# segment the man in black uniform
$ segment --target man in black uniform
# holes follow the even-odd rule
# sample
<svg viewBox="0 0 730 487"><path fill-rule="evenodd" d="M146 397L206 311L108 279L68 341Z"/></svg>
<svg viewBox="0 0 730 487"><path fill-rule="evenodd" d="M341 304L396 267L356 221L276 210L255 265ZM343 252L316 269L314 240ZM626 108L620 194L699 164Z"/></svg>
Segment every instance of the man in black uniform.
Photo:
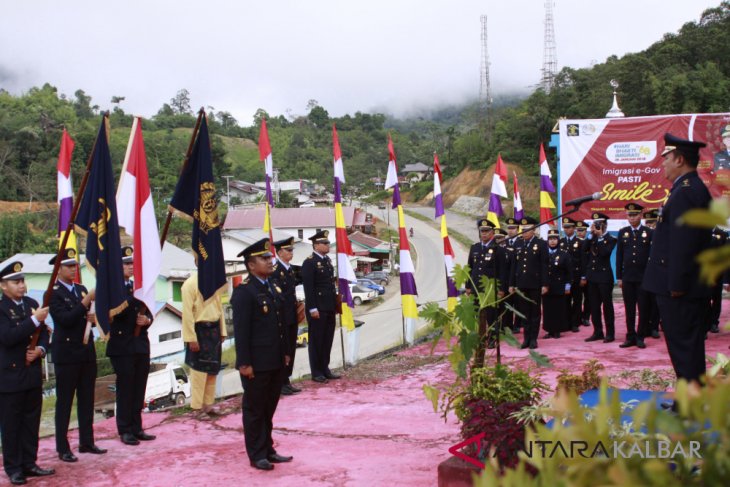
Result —
<svg viewBox="0 0 730 487"><path fill-rule="evenodd" d="M294 236L274 243L277 254L276 264L271 278L281 290L284 300L284 306L282 310L282 320L287 330L289 340L286 353L291 358L285 372L284 383L281 389L281 395L291 395L301 392L301 389L291 384L290 378L293 372L294 361L296 350L296 342L298 331L296 287L297 283L296 276L290 262L293 256L294 244Z"/></svg>
<svg viewBox="0 0 730 487"><path fill-rule="evenodd" d="M45 356L49 340L48 328L42 323L48 315L48 308L40 308L36 301L27 296L22 263L15 261L0 271L0 284L3 294L0 304L0 432L4 469L12 485L22 485L27 483L26 477L51 475L56 472L52 469L43 469L36 465L42 404L42 383L41 358ZM40 328L39 339L35 348L29 349L32 336Z"/></svg>
<svg viewBox="0 0 730 487"><path fill-rule="evenodd" d="M590 296L588 292L587 283L585 276L586 271L585 267L588 259L586 239L587 241L587 234L588 226L585 221L579 220L581 221L576 221L576 232L577 238L581 241L582 245L581 269L580 284L582 297L581 324L586 327L591 326L590 321L591 308L590 305Z"/></svg>
<svg viewBox="0 0 730 487"><path fill-rule="evenodd" d="M116 424L121 441L128 445L138 445L140 441L153 441L156 436L145 433L142 427L142 412L147 381L150 368L150 345L147 331L153 320L153 316L142 301L135 298L133 294L133 264L134 260L132 247L126 245L122 250L125 285L128 292L127 307L124 311L115 317L111 324L111 330L106 352L113 366L116 376Z"/></svg>
<svg viewBox="0 0 730 487"><path fill-rule="evenodd" d="M302 278L305 296L305 306L310 340L308 348L312 381L326 384L328 380L341 378L329 369L329 364L335 329L336 296L334 270L328 254L330 246L327 229L316 233L309 238L312 242L314 252L303 261L302 268Z"/></svg>
<svg viewBox="0 0 730 487"><path fill-rule="evenodd" d="M594 329L593 334L584 341L589 342L601 340L605 343L609 343L615 341L614 310L612 295L614 284L614 276L611 264L611 255L617 240L607 232L607 215L595 212L592 216L591 236L586 242L587 261L586 266L586 277L591 306L591 318ZM606 324L606 331L604 335L601 313L602 308Z"/></svg>
<svg viewBox="0 0 730 487"><path fill-rule="evenodd" d="M721 170L730 170L730 124L727 124L720 129L720 136L726 149L721 151L720 151L714 155L714 164L713 169L715 172Z"/></svg>
<svg viewBox="0 0 730 487"><path fill-rule="evenodd" d="M233 314L236 348L236 366L239 371L244 391L243 400L243 422L246 450L252 467L262 470L272 470L275 463L290 462L294 457L279 455L274 448L272 439L273 417L279 400L285 368L289 361L286 351L288 346L287 329L283 321L285 298L279 288L269 278L273 271L269 239L262 239L243 250L238 256L243 255L249 275L245 281L234 289L231 299Z"/></svg>
<svg viewBox="0 0 730 487"><path fill-rule="evenodd" d="M706 371L704 334L705 330L704 319L709 291L699 280L699 267L695 257L711 245L711 230L679 224L677 220L687 211L696 208L707 209L712 198L708 190L698 175L696 169L699 162L699 150L705 143L684 140L670 134L664 134L665 147L662 153L665 178L673 183L669 196L661 211L653 237L649 260L643 283L646 290L655 293L668 350L677 378L697 382Z"/></svg>
<svg viewBox="0 0 730 487"><path fill-rule="evenodd" d="M723 278L718 278L718 282L710 288L710 303L707 309L706 330L713 333L719 333L719 322L722 306L722 302ZM728 235L726 231L716 226L712 232L712 248L718 248L728 244ZM723 277L727 279L727 273Z"/></svg>
<svg viewBox="0 0 730 487"><path fill-rule="evenodd" d="M651 307L650 294L641 287L651 246L652 230L641 224L641 213L644 207L637 203L630 203L625 206L629 225L619 230L616 249L616 276L618 284L622 291L626 317L626 339L619 348L627 348L633 346L640 348L645 348L644 338L650 335L649 316ZM639 321L638 331L636 327L637 305Z"/></svg>
<svg viewBox="0 0 730 487"><path fill-rule="evenodd" d="M648 292L650 308L648 322L651 337L655 339L660 339L659 331L660 319L658 307L656 301L655 294ZM658 215L658 209L652 209L643 213L645 225L653 231L656 227Z"/></svg>
<svg viewBox="0 0 730 487"><path fill-rule="evenodd" d="M518 308L525 317L525 328L522 349L528 348L533 349L537 348L537 337L539 332L541 313L541 296L548 292L548 251L546 242L535 237L535 229L536 221L530 217L525 217L520 221L523 228L527 227L522 236L524 242L517 250L510 283L510 292L517 288L529 299L517 298Z"/></svg>
<svg viewBox="0 0 730 487"><path fill-rule="evenodd" d="M559 246L559 232L555 229L549 229L548 234L548 275L549 287L548 291L543 297L543 327L546 332L545 338L560 338L560 333L572 329L571 323L567 316L568 308L565 303L571 293L573 280L573 265L570 253Z"/></svg>
<svg viewBox="0 0 730 487"><path fill-rule="evenodd" d="M516 255L516 250L522 246L524 242L521 236L516 236L519 229L519 222L514 218L506 218L507 235L505 241L505 246L510 264L508 271L510 277L512 274L512 267L514 266ZM503 317L503 321L507 326L511 326L514 334L518 333L523 325L523 319L511 312L507 311ZM517 297L512 295L507 298L506 303L517 309Z"/></svg>
<svg viewBox="0 0 730 487"><path fill-rule="evenodd" d="M75 393L77 397L77 412L79 431L79 453L103 454L107 451L96 446L94 441L93 426L95 381L97 373L97 366L93 335L87 322L95 323L95 316L88 311L95 296L95 290L88 291L83 285L74 282L77 270L77 264L74 249L69 248L64 251L58 273L58 279L51 293L49 308L54 324L54 330L52 344L52 356L55 368L57 397L55 411L56 449L60 459L66 462L76 462L77 458L71 451L67 436L72 405ZM49 262L52 266L56 259L55 255Z"/></svg>
<svg viewBox="0 0 730 487"><path fill-rule="evenodd" d="M495 239L494 224L486 219L481 219L477 223L481 240L471 246L468 259L468 265L470 269L470 280L466 284L466 293L471 294L477 292L482 294L485 290L482 284L482 276L497 280L496 289L492 288L493 296L487 296L488 301L495 301L504 297L508 288L508 269L505 265L505 250L498 245ZM497 322L498 316L498 306L482 308L479 315L479 327L480 343L475 356L475 363L477 367L483 365L484 357L484 343L486 339L488 348L494 348L501 328ZM479 307L478 297L475 303Z"/></svg>
<svg viewBox="0 0 730 487"><path fill-rule="evenodd" d="M559 241L560 248L565 251L570 255L572 268L571 272L570 293L565 300L566 306L566 312L565 316L569 323L569 329L573 332L578 332L582 317L582 299L583 289L580 285L581 277L584 275L582 266L584 261L583 240L576 235L576 221L568 217L563 217L562 222L565 235Z"/></svg>

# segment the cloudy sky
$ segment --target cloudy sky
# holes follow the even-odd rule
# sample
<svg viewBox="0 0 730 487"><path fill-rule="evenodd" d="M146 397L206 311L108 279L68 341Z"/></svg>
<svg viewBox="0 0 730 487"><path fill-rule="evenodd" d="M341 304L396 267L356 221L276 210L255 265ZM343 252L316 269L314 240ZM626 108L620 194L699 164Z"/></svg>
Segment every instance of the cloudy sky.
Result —
<svg viewBox="0 0 730 487"><path fill-rule="evenodd" d="M123 0L4 1L0 21L0 87L17 94L48 81L70 96L81 87L101 108L109 108L111 95L125 96L124 110L150 117L182 87L190 91L193 108L208 106L229 111L243 124L250 125L254 111L260 107L272 114L304 114L308 99L315 99L333 115L378 109L403 115L413 109L460 101L479 95L480 15L488 15L490 69L494 94L527 90L538 82L543 58L544 0L240 0ZM611 55L641 51L690 20L695 22L706 8L718 6L721 0L555 0L554 20L559 66L586 67Z"/></svg>

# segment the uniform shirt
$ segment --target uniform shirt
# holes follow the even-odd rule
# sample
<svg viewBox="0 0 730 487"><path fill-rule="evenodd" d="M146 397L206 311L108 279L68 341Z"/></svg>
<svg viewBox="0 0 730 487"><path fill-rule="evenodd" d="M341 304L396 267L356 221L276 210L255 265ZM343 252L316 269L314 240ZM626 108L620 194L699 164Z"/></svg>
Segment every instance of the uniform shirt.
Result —
<svg viewBox="0 0 730 487"><path fill-rule="evenodd" d="M648 259L651 246L651 241L653 232L650 228L640 224L639 226L635 228L629 225L620 229L618 233L616 252L616 279L631 282L641 282L643 277Z"/></svg>
<svg viewBox="0 0 730 487"><path fill-rule="evenodd" d="M578 237L576 233L571 237L563 236L559 242L559 247L570 255L572 267L572 282L575 283L579 282L584 275L584 240Z"/></svg>
<svg viewBox="0 0 730 487"><path fill-rule="evenodd" d="M616 244L616 238L607 233L599 237L592 235L591 239L587 240L586 247L587 251L586 278L589 282L598 283L614 283L614 274L611 265L611 255Z"/></svg>
<svg viewBox="0 0 730 487"><path fill-rule="evenodd" d="M522 239L522 244L516 244L515 257L510 285L522 289L538 289L543 286L548 286L549 282L548 277L548 244L543 240L534 237L528 241Z"/></svg>
<svg viewBox="0 0 730 487"><path fill-rule="evenodd" d="M548 294L553 295L563 295L566 291L570 291L573 277L573 268L571 256L568 252L558 247L554 249L548 249L548 278L549 276Z"/></svg>
<svg viewBox="0 0 730 487"><path fill-rule="evenodd" d="M297 325L296 306L297 302L296 293L296 288L297 282L293 267L285 263L277 258L276 266L270 278L279 289L284 297L284 306L282 312L282 316L285 324L292 325Z"/></svg>
<svg viewBox="0 0 730 487"><path fill-rule="evenodd" d="M41 360L37 359L29 366L25 366L25 356L33 334L39 326L38 322L32 316L32 310L39 308L38 303L30 297L24 296L20 302L16 302L4 295L0 301L0 393L18 392L35 388L40 388L42 384L41 367ZM47 327L42 325L37 346L45 350L48 346L49 336Z"/></svg>
<svg viewBox="0 0 730 487"><path fill-rule="evenodd" d="M314 252L305 259L302 265L302 278L305 296L306 306L310 313L314 311L335 311L336 301L336 293L334 285L335 280L334 275L334 270L330 258Z"/></svg>
<svg viewBox="0 0 730 487"><path fill-rule="evenodd" d="M471 245L468 261L470 272L471 281L467 281L466 288L473 290L474 284L480 292L483 291L481 283L481 276L486 276L491 279L497 278L499 281L499 291L507 292L509 276L509 269L508 258L505 257L507 250L497 245L495 239L491 239L489 242L483 243L481 241Z"/></svg>
<svg viewBox="0 0 730 487"><path fill-rule="evenodd" d="M194 273L184 282L181 289L183 308L182 324L183 338L183 342L197 342L197 337L194 326L196 322L220 322L220 333L222 337L227 335L223 314L221 298L219 291L205 302L198 289L198 278L197 273Z"/></svg>

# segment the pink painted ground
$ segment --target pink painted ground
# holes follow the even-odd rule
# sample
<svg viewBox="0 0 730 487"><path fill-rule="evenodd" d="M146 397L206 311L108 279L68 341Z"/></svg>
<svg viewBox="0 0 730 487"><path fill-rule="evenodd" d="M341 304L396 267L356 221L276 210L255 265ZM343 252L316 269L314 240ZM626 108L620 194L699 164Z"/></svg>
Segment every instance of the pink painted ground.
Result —
<svg viewBox="0 0 730 487"><path fill-rule="evenodd" d="M188 416L174 417L159 413L144 414L146 431L158 436L157 440L134 447L125 446L117 440L113 418L94 425L98 444L110 452L102 456L82 454L77 464L65 464L56 458L53 437L41 440L39 465L57 469L57 475L44 480L30 479L28 485L49 486L93 486L130 485L161 486L196 485L306 485L357 486L388 485L437 485L437 464L449 457L448 448L459 441L458 426L454 421L446 423L435 413L421 391L423 383L435 384L448 381L451 376L448 364L442 361L384 379L367 381L346 379L323 386L305 381L305 391L298 396L282 398L275 419L274 436L278 452L296 457L292 463L277 466L273 472L259 472L250 467L245 453L240 409L211 424L197 422ZM559 368L568 368L579 373L583 362L597 357L612 375L627 369L671 369L663 340L648 339L646 350L617 348L624 335L623 308L616 302L617 341L611 344L583 342L592 328L582 327L579 333L567 333L559 340L539 340L539 352L549 356L557 368L544 372L545 379L553 386ZM719 351L729 353L730 331L711 336L707 344L708 356ZM525 351L504 347L505 362L528 365ZM428 353L429 345L422 345L401 353L405 355L422 355ZM222 403L223 408L234 409L240 404L240 397ZM72 449L77 450L75 430L71 435ZM724 312L722 323L730 321L730 313Z"/></svg>

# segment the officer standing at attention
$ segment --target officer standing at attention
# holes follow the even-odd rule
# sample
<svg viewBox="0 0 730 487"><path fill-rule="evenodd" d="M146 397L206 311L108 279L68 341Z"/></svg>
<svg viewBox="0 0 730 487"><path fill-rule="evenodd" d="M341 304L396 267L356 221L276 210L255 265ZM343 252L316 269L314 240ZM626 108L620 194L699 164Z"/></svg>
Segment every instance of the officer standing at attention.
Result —
<svg viewBox="0 0 730 487"><path fill-rule="evenodd" d="M330 370L329 364L335 329L336 296L334 270L328 254L330 247L327 230L321 230L309 238L312 242L314 252L303 261L302 268L302 278L305 296L305 306L310 340L308 348L312 380L321 383L326 383L330 380L341 378Z"/></svg>
<svg viewBox="0 0 730 487"><path fill-rule="evenodd" d="M658 308L655 297L655 295L649 292L649 300L650 308L648 322L651 337L655 339L660 339L659 331L660 319ZM658 209L652 209L643 213L644 224L653 231L656 227L658 216Z"/></svg>
<svg viewBox="0 0 730 487"><path fill-rule="evenodd" d="M571 256L567 251L560 248L559 243L559 231L551 228L548 232L548 264L549 288L548 293L543 296L543 327L546 332L545 339L552 338L560 338L560 333L572 329L571 323L567 316L566 300L571 295L573 266Z"/></svg>
<svg viewBox="0 0 730 487"><path fill-rule="evenodd" d="M517 236L519 228L519 222L514 218L507 218L505 222L507 229L507 234L505 240L505 248L510 262L509 275L511 277L516 258L516 250L522 246L524 242L521 236ZM503 315L503 323L507 326L511 326L514 334L518 333L522 325L522 319L512 312L508 311ZM513 295L507 297L506 303L515 308L517 307L517 297Z"/></svg>
<svg viewBox="0 0 730 487"><path fill-rule="evenodd" d="M60 459L65 462L76 462L77 458L71 451L67 436L74 393L77 397L77 412L79 432L79 453L103 454L107 451L96 446L94 440L93 425L95 382L97 374L97 367L94 337L86 322L95 323L95 315L89 312L91 304L95 297L95 290L87 291L86 287L74 282L77 270L76 251L68 247L62 254L57 281L51 293L49 308L54 324L54 330L52 344L52 356L55 367L57 396L55 413L56 439L56 449ZM56 259L55 255L48 263L53 265Z"/></svg>
<svg viewBox="0 0 730 487"><path fill-rule="evenodd" d="M279 455L274 448L272 439L273 417L279 401L285 369L289 362L287 332L287 327L283 319L286 300L280 289L270 278L273 271L273 265L269 239L262 239L243 250L238 256L243 255L249 275L245 281L234 289L231 299L236 345L236 366L239 371L244 391L243 400L243 424L246 449L252 467L262 470L273 470L275 463L290 462L294 457Z"/></svg>
<svg viewBox="0 0 730 487"><path fill-rule="evenodd" d="M710 303L707 309L706 330L713 333L719 333L719 322L722 306L722 300L723 280L727 281L728 275L726 272L723 279L718 279L718 282L710 288ZM718 248L728 244L728 235L726 231L716 225L712 232L712 241L711 248Z"/></svg>
<svg viewBox="0 0 730 487"><path fill-rule="evenodd" d="M528 348L533 349L537 348L537 338L539 331L541 315L541 297L548 292L548 250L546 242L535 237L535 230L536 220L530 217L525 217L520 221L523 228L523 243L516 252L515 263L510 282L510 292L514 292L515 288L519 289L527 298L517 298L518 308L525 317L525 328L522 349Z"/></svg>
<svg viewBox="0 0 730 487"><path fill-rule="evenodd" d="M611 255L617 240L607 232L607 215L595 212L592 216L591 236L586 243L587 254L586 277L591 306L591 319L593 323L594 331L592 335L584 341L589 342L601 340L605 343L609 343L615 341L614 310L612 295L614 284L614 276L611 264ZM602 308L606 324L606 331L604 335L601 313Z"/></svg>
<svg viewBox="0 0 730 487"><path fill-rule="evenodd" d="M301 389L291 384L290 378L293 372L294 359L296 351L296 342L298 331L296 287L298 283L293 269L290 263L293 257L294 243L294 237L276 241L274 245L277 252L276 263L271 278L281 290L285 303L282 312L282 319L287 329L288 339L287 354L291 359L286 369L284 380L281 390L281 395L291 395L301 392Z"/></svg>
<svg viewBox="0 0 730 487"><path fill-rule="evenodd" d="M649 260L643 283L645 289L655 294L662 322L668 352L678 379L698 382L706 370L704 334L705 330L704 317L710 290L699 281L699 265L696 260L696 256L711 245L711 230L681 224L678 220L688 211L695 208L707 209L712 198L708 190L698 175L699 151L706 144L682 139L668 133L664 136L665 147L662 153L665 178L673 183L667 200L662 208L653 237Z"/></svg>
<svg viewBox="0 0 730 487"><path fill-rule="evenodd" d="M27 296L22 263L15 261L0 271L0 283L3 293L0 303L0 409L0 437L2 444L3 467L12 485L22 485L27 483L26 477L40 477L55 474L54 469L42 469L37 464L40 419L42 410L42 382L41 359L45 357L49 341L49 333L43 322L48 315L48 308L41 308L35 300ZM40 328L39 339L35 348L30 350L31 337Z"/></svg>
<svg viewBox="0 0 730 487"><path fill-rule="evenodd" d="M649 317L651 308L651 295L641 287L651 246L652 230L641 224L641 213L644 207L637 203L630 203L625 206L629 225L620 229L618 235L616 257L616 275L618 284L622 291L626 317L626 339L619 348L627 348L633 346L640 348L645 348L644 338L650 335ZM638 307L638 331L636 327L636 319L637 305Z"/></svg>
<svg viewBox="0 0 730 487"><path fill-rule="evenodd" d="M112 320L106 353L110 359L116 375L116 411L115 416L117 428L121 441L125 444L135 446L141 441L152 441L156 436L145 433L142 426L142 410L144 406L145 392L150 369L150 348L148 329L154 318L143 302L135 298L133 294L134 255L132 246L126 246L121 249L125 287L128 293L127 299L128 307Z"/></svg>
<svg viewBox="0 0 730 487"><path fill-rule="evenodd" d="M477 292L482 294L485 290L481 282L483 276L497 280L497 289L492 288L493 295L487 297L488 301L503 298L508 289L509 270L506 266L505 250L498 245L495 239L495 225L486 219L482 219L477 222L480 237L480 241L471 246L468 259L468 265L470 269L470 280L465 284L467 294ZM479 329L480 343L475 357L477 366L483 365L484 343L486 338L488 348L494 348L499 335L498 314L498 306L481 309L479 316ZM479 306L477 297L474 305Z"/></svg>
<svg viewBox="0 0 730 487"><path fill-rule="evenodd" d="M582 300L583 288L580 286L581 276L585 275L582 267L584 259L583 240L576 235L576 221L568 217L563 217L562 222L565 235L559 241L559 247L570 255L572 267L572 275L570 285L570 293L565 300L566 306L566 312L565 316L569 323L569 329L573 332L578 332L581 323L582 307Z"/></svg>
<svg viewBox="0 0 730 487"><path fill-rule="evenodd" d="M588 226L585 221L580 220L576 222L576 233L577 237L582 243L581 271L580 286L582 290L582 301L581 324L586 327L591 326L590 321L590 298L587 286L587 281L585 276L588 257L586 243Z"/></svg>

